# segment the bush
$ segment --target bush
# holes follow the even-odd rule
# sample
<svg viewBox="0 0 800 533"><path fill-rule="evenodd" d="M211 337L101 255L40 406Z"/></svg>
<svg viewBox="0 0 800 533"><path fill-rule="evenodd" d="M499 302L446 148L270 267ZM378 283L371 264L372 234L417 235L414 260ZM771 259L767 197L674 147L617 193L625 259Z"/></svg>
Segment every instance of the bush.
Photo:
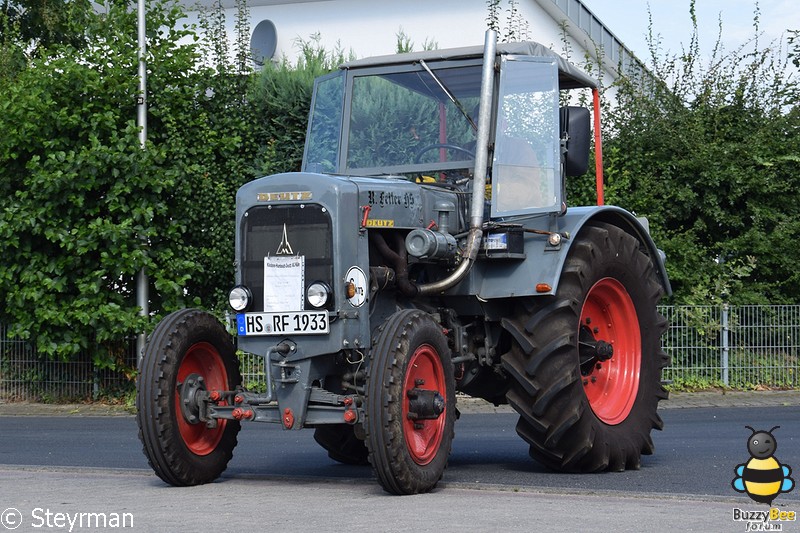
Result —
<svg viewBox="0 0 800 533"><path fill-rule="evenodd" d="M85 39L68 40L40 48L31 58L20 54L25 47L20 32L4 32L0 57L19 61L19 68L0 85L0 162L0 236L5 244L0 270L0 322L10 324L11 335L34 342L39 353L68 360L80 353L91 354L97 364L113 367L112 342L148 328L150 319L187 305L220 309L233 278L234 199L238 187L263 172L298 169L313 78L325 65L317 64L294 71L287 65L267 70L258 78L230 60L219 41L199 42L191 31L176 30L182 11L163 2L151 3L148 13L148 142L142 151L135 122L138 58L130 36L136 34L136 14L122 3L107 4L105 13L86 12ZM135 299L136 275L143 267L151 280L151 317L139 317ZM13 27L8 17L0 15L5 28Z"/></svg>
<svg viewBox="0 0 800 533"><path fill-rule="evenodd" d="M623 78L617 83L618 102L606 112L608 127L604 149L607 202L619 204L648 217L657 243L667 251L667 266L678 303L711 303L722 298L737 303L795 302L800 300L800 274L796 267L800 254L796 243L800 235L800 114L796 105L798 89L785 59L781 59L781 42L761 48L757 39L727 54L718 43L707 65L702 64L695 25L694 36L685 54L660 58L657 47L652 47L655 79L646 85ZM694 4L689 2L692 21Z"/></svg>

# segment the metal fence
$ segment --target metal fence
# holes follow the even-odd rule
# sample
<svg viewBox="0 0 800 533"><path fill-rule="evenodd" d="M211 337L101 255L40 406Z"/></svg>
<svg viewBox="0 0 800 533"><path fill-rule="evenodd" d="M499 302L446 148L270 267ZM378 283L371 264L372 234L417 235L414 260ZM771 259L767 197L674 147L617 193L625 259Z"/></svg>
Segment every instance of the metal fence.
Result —
<svg viewBox="0 0 800 533"><path fill-rule="evenodd" d="M15 401L21 400L50 402L81 401L106 397L117 397L125 392L133 389L137 356L135 339L122 340L114 345L105 347L113 354L117 369L100 368L94 365L90 359L85 357L72 361L53 361L41 355L26 341L9 338L7 328L0 323L0 399Z"/></svg>
<svg viewBox="0 0 800 533"><path fill-rule="evenodd" d="M721 385L737 388L751 388L757 386L794 388L798 386L798 355L800 351L800 305L744 306L665 306L660 309L671 325L662 339L662 345L671 357L671 364L663 373L664 379L671 380L677 385L694 386Z"/></svg>
<svg viewBox="0 0 800 533"><path fill-rule="evenodd" d="M662 377L679 387L703 387L721 385L737 388L770 387L793 388L798 386L800 343L800 305L769 306L661 306L660 311L671 323L661 343L672 362L663 372ZM117 396L133 390L133 370L136 364L135 339L120 342L118 346L112 347L120 370L98 369L89 361L50 361L36 353L29 343L8 338L6 329L0 324L0 400L74 401ZM265 381L262 357L244 354L241 358L241 371L246 387L256 390L262 389Z"/></svg>

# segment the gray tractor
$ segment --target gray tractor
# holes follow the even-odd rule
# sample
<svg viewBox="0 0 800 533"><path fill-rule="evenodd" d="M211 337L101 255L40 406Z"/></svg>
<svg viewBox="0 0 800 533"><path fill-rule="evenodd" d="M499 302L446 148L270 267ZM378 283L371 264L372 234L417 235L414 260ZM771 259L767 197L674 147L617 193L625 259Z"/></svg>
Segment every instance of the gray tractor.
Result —
<svg viewBox="0 0 800 533"><path fill-rule="evenodd" d="M230 461L242 422L268 422L289 430L314 428L314 438L333 460L351 464L370 464L381 486L391 494L429 492L444 475L459 413L456 393L512 406L520 415L516 428L535 459L553 470L575 472L618 471L639 468L641 455L653 453L652 428L662 428L656 405L666 396L660 374L668 359L659 342L667 323L656 311L661 296L671 292L662 254L649 236L647 222L620 208L602 205L602 186L598 187L598 206L567 207L565 179L587 172L592 129L590 109L562 104L593 99L595 144L600 152L598 89L595 81L544 46L533 43L498 44L491 30L483 46L386 56L353 61L315 82L302 171L262 177L241 187L236 199L236 285L229 293L236 335L209 312L187 309L167 315L149 336L140 367L137 401L139 432L149 463L160 478L172 485L196 485L217 479ZM242 387L236 350L264 357L265 387L255 392Z"/></svg>

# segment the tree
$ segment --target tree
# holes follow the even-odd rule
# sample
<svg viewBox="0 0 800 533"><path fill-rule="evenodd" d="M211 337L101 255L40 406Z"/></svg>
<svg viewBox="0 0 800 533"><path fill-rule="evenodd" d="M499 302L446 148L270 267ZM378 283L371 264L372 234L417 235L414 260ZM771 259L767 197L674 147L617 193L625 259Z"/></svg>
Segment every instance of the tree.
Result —
<svg viewBox="0 0 800 533"><path fill-rule="evenodd" d="M177 172L166 165L166 147L153 144L141 151L133 118L135 113L137 53L130 36L135 34L135 13L113 4L105 15L86 11L86 38L92 37L92 46L77 48L72 44L55 44L43 50L10 82L0 86L0 126L4 132L0 144L0 235L4 243L3 259L0 263L0 293L3 297L0 317L17 337L34 341L41 352L66 358L80 351L94 352L95 341L102 345L144 328L145 324L133 303L134 275L144 265L163 296L157 308L173 304L184 297L180 285L194 270L191 260L175 252L170 245L179 239L180 226L172 219L168 192L178 180ZM193 57L189 50L173 46L184 34L158 29L150 34L152 59L156 69L191 68ZM178 14L159 4L152 14L151 27L171 27Z"/></svg>
<svg viewBox="0 0 800 533"><path fill-rule="evenodd" d="M34 343L42 354L66 359L90 352L98 364L115 365L114 356L105 348L120 339L150 327L150 320L180 307L195 306L223 312L228 290L233 281L235 193L242 184L265 173L299 169L313 78L341 56L319 63L328 53L309 45L297 70L286 64L270 68L257 76L248 71L242 51L229 56L218 8L204 19L206 40L200 40L192 30L178 30L181 10L162 1L150 3L148 13L148 143L142 151L134 119L137 85L136 13L121 1L106 5L102 12L87 11L84 36L90 47L64 43L43 45L34 57L23 58L18 72L0 86L0 213L0 237L5 245L0 267L0 321L10 326L11 334ZM135 275L144 266L152 283L150 308L154 317L139 318L135 298ZM11 32L4 36L9 46L25 47L21 37Z"/></svg>
<svg viewBox="0 0 800 533"><path fill-rule="evenodd" d="M653 53L657 81L646 85L623 78L617 83L618 103L606 111L608 130L604 150L607 199L649 217L656 242L666 250L668 270L679 302L707 303L722 297L738 303L796 302L800 297L800 276L796 268L800 252L795 244L800 236L800 180L797 87L779 53L778 42L762 49L757 39L727 54L718 42L707 65L701 64L696 28L688 49L681 55L663 58ZM690 15L693 21L694 2L690 2ZM757 13L754 28L758 36Z"/></svg>
<svg viewBox="0 0 800 533"><path fill-rule="evenodd" d="M4 40L12 28L16 28L16 34L29 49L34 50L61 44L68 44L77 48L86 45L85 25L91 18L91 2L87 0L1 0L0 5L0 12L7 23L4 27L0 25L0 41Z"/></svg>
<svg viewBox="0 0 800 533"><path fill-rule="evenodd" d="M723 299L736 303L779 303L800 301L799 249L795 244L800 237L800 150L800 110L797 105L800 88L794 77L800 64L800 30L789 31L787 56L782 55L783 42L774 42L764 46L759 40L760 11L755 6L752 40L731 52L721 45L722 26L708 63L702 63L695 12L695 0L688 0L688 14L694 30L686 49L677 55L663 56L650 17L649 46L652 77L627 78L624 72L612 86L617 102L606 106L604 121L604 171L607 203L617 204L648 218L657 244L667 252L667 268L678 303L710 303ZM571 179L567 183L570 205L592 204L591 185L595 177L589 174ZM487 25L499 30L500 0L489 0ZM509 36L524 26L510 1ZM568 58L571 50L565 32L564 44ZM597 69L597 61L590 61L588 71ZM604 50L595 43L601 57Z"/></svg>
<svg viewBox="0 0 800 533"><path fill-rule="evenodd" d="M183 12L158 1L148 11L148 90L150 133L146 149L140 149L134 117L137 86L136 14L122 3L108 4L104 13L86 12L85 36L93 45L80 48L68 43L45 47L13 81L0 87L0 124L6 134L0 140L0 237L5 241L4 258L0 266L1 321L11 325L12 334L35 342L41 353L68 358L80 352L91 352L100 363L112 364L101 346L147 328L147 319L137 316L134 276L144 266L153 284L151 310L160 313L189 305L213 307L232 280L233 199L238 185L250 179L258 143L242 141L256 119L247 110L242 88L248 86L247 76L203 64L203 51L187 31L174 29Z"/></svg>

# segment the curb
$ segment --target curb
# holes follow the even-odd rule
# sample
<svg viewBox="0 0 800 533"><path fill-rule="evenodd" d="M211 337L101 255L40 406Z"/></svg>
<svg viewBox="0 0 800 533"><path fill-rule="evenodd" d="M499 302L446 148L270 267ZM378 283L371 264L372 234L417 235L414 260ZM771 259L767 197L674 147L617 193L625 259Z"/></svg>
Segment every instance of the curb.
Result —
<svg viewBox="0 0 800 533"><path fill-rule="evenodd" d="M671 392L668 400L661 401L658 409L715 408L746 407L787 407L800 405L800 390L768 391L712 391L690 392ZM11 402L0 399L0 416L97 417L130 417L135 415L135 409L120 405L94 403L78 404L47 404L27 402ZM484 400L463 395L457 395L457 407L461 413L515 413L509 405L496 406Z"/></svg>

